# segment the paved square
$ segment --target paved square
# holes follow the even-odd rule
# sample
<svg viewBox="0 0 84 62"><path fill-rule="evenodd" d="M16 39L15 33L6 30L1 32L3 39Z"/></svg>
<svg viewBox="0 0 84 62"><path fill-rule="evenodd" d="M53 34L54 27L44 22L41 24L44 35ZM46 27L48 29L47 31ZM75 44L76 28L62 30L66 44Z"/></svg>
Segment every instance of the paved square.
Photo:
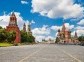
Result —
<svg viewBox="0 0 84 62"><path fill-rule="evenodd" d="M0 62L84 62L84 46L74 45L64 45L50 44L37 44L33 45L29 45L23 46L19 46L5 47L0 47Z"/></svg>

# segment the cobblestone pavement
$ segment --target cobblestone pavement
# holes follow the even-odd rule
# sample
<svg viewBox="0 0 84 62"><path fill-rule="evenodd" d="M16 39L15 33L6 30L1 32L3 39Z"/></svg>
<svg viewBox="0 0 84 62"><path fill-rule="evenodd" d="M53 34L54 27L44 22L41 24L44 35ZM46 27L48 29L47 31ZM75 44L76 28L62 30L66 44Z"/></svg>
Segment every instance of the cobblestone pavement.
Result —
<svg viewBox="0 0 84 62"><path fill-rule="evenodd" d="M0 62L84 62L84 46L74 45L64 45L50 44L35 44L37 45L33 45L19 46L5 47L0 47Z"/></svg>

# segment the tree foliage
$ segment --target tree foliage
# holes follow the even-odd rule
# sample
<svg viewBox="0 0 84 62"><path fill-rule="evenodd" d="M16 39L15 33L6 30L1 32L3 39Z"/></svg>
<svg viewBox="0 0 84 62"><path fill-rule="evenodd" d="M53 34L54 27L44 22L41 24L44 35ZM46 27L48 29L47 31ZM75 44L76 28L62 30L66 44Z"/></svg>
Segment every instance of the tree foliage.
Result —
<svg viewBox="0 0 84 62"><path fill-rule="evenodd" d="M78 40L80 41L84 41L84 36L79 36Z"/></svg>
<svg viewBox="0 0 84 62"><path fill-rule="evenodd" d="M7 41L11 43L14 43L14 41L16 38L16 32L12 31L8 32L7 33Z"/></svg>
<svg viewBox="0 0 84 62"><path fill-rule="evenodd" d="M22 43L27 42L27 32L21 31L21 41Z"/></svg>
<svg viewBox="0 0 84 62"><path fill-rule="evenodd" d="M80 41L80 44L84 46L84 36L79 36L78 40Z"/></svg>
<svg viewBox="0 0 84 62"><path fill-rule="evenodd" d="M6 30L1 27L0 28L0 42L8 42L13 43L16 37L16 33L14 31L6 32Z"/></svg>
<svg viewBox="0 0 84 62"><path fill-rule="evenodd" d="M21 42L24 43L31 43L35 42L35 38L31 35L26 32L22 31L21 32Z"/></svg>
<svg viewBox="0 0 84 62"><path fill-rule="evenodd" d="M0 42L1 42L5 41L7 37L6 34L5 29L4 29L0 27Z"/></svg>
<svg viewBox="0 0 84 62"><path fill-rule="evenodd" d="M60 40L57 36L55 43L58 43Z"/></svg>
<svg viewBox="0 0 84 62"><path fill-rule="evenodd" d="M5 42L14 43L14 41L16 38L16 32L12 31L8 32L6 32L6 30L1 27L0 28L0 42L4 42L5 40ZM24 43L35 43L35 39L33 35L32 37L32 35L27 33L28 32L21 31L21 42Z"/></svg>

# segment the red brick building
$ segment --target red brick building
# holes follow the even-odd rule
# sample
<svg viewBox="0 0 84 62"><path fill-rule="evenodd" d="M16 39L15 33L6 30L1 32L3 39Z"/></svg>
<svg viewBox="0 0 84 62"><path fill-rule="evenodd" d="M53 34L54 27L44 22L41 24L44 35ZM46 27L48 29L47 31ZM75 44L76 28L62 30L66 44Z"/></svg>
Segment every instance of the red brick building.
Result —
<svg viewBox="0 0 84 62"><path fill-rule="evenodd" d="M16 38L14 42L16 44L22 41L21 40L20 32L19 28L17 24L17 19L14 13L15 12L13 12L10 17L9 25L6 27L6 31L9 32L10 31L14 31L16 34Z"/></svg>
<svg viewBox="0 0 84 62"><path fill-rule="evenodd" d="M68 43L71 39L71 31L66 29L65 24L63 24L62 29L61 31L59 28L58 33L58 37L59 37L61 42L67 41L66 42Z"/></svg>
<svg viewBox="0 0 84 62"><path fill-rule="evenodd" d="M71 31L70 30L66 28L65 24L63 24L62 29L59 29L58 31L57 38L59 38L60 43L75 43L75 44L79 42L78 39L77 33L76 31L74 37L71 36Z"/></svg>

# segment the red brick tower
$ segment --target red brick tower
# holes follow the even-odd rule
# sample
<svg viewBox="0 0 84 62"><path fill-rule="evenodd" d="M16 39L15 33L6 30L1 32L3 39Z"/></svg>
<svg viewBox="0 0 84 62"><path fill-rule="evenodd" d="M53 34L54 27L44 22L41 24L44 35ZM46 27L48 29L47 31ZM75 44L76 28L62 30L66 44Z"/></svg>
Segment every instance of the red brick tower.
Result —
<svg viewBox="0 0 84 62"><path fill-rule="evenodd" d="M14 42L14 44L16 44L20 42L21 40L20 32L19 28L17 24L17 19L14 13L15 12L13 12L10 17L9 25L6 27L6 30L7 32L12 31L16 32L16 38Z"/></svg>
<svg viewBox="0 0 84 62"><path fill-rule="evenodd" d="M25 22L23 26L23 31L26 32L26 27Z"/></svg>

